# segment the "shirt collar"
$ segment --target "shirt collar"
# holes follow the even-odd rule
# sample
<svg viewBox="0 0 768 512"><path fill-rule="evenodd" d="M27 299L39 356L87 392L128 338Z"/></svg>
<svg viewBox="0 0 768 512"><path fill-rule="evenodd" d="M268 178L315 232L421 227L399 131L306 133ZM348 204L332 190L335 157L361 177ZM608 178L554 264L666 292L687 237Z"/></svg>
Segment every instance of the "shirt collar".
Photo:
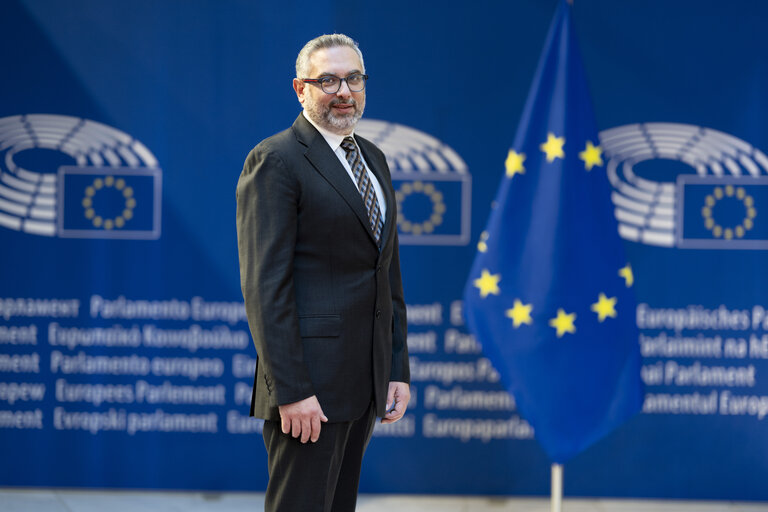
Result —
<svg viewBox="0 0 768 512"><path fill-rule="evenodd" d="M340 147L340 145L344 138L350 136L354 138L354 131L348 135L342 135L336 134L318 125L315 121L311 119L306 110L303 110L303 114L307 121L314 126L323 137L329 145L334 152Z"/></svg>

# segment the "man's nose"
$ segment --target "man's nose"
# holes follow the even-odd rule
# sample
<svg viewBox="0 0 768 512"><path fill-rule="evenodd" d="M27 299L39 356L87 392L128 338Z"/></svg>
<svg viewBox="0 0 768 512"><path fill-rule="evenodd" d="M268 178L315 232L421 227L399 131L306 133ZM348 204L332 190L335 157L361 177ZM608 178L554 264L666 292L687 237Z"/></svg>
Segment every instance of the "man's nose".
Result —
<svg viewBox="0 0 768 512"><path fill-rule="evenodd" d="M346 80L342 80L340 86L339 90L337 92L337 96L342 97L350 97L351 95L351 91Z"/></svg>

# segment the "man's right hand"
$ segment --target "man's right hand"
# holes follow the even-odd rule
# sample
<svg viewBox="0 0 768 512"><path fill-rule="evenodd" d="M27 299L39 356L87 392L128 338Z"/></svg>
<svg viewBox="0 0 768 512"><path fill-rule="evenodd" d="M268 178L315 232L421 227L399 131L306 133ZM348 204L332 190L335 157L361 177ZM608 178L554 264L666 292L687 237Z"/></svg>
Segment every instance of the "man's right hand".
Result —
<svg viewBox="0 0 768 512"><path fill-rule="evenodd" d="M309 440L316 442L319 438L321 427L321 422L327 422L328 418L324 414L317 398L314 395L300 401L278 406L281 419L281 424L282 432L286 434L291 434L295 438L300 438L301 443L305 443Z"/></svg>

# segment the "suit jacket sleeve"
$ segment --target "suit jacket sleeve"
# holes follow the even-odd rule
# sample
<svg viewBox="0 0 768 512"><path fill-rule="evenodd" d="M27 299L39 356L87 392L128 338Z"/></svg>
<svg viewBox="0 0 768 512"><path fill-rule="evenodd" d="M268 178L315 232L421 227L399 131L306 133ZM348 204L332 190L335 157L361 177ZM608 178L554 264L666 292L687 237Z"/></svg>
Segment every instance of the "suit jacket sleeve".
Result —
<svg viewBox="0 0 768 512"><path fill-rule="evenodd" d="M315 394L303 356L296 305L293 276L294 251L297 229L297 209L301 194L299 182L286 166L278 153L259 145L248 155L237 188L237 228L241 283L249 325L259 358L259 364L264 364L264 370L271 397L276 397L276 406L298 401Z"/></svg>
<svg viewBox="0 0 768 512"><path fill-rule="evenodd" d="M410 383L410 377L407 344L407 331L406 308L404 300L399 257L399 244L395 222L393 229L395 228L393 253L389 271L390 285L392 297L393 311L392 356L392 364L390 376L390 381Z"/></svg>

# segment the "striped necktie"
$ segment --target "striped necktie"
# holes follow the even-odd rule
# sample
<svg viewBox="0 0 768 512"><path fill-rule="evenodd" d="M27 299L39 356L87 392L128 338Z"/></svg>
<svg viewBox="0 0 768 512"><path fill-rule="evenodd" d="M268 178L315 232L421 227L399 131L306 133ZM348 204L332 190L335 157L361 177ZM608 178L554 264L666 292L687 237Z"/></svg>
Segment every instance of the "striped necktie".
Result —
<svg viewBox="0 0 768 512"><path fill-rule="evenodd" d="M349 164L355 178L357 187L365 205L368 215L369 220L376 242L379 243L383 227L383 220L381 214L380 208L372 182L362 162L356 145L352 137L345 137L340 145L346 151L346 159Z"/></svg>

